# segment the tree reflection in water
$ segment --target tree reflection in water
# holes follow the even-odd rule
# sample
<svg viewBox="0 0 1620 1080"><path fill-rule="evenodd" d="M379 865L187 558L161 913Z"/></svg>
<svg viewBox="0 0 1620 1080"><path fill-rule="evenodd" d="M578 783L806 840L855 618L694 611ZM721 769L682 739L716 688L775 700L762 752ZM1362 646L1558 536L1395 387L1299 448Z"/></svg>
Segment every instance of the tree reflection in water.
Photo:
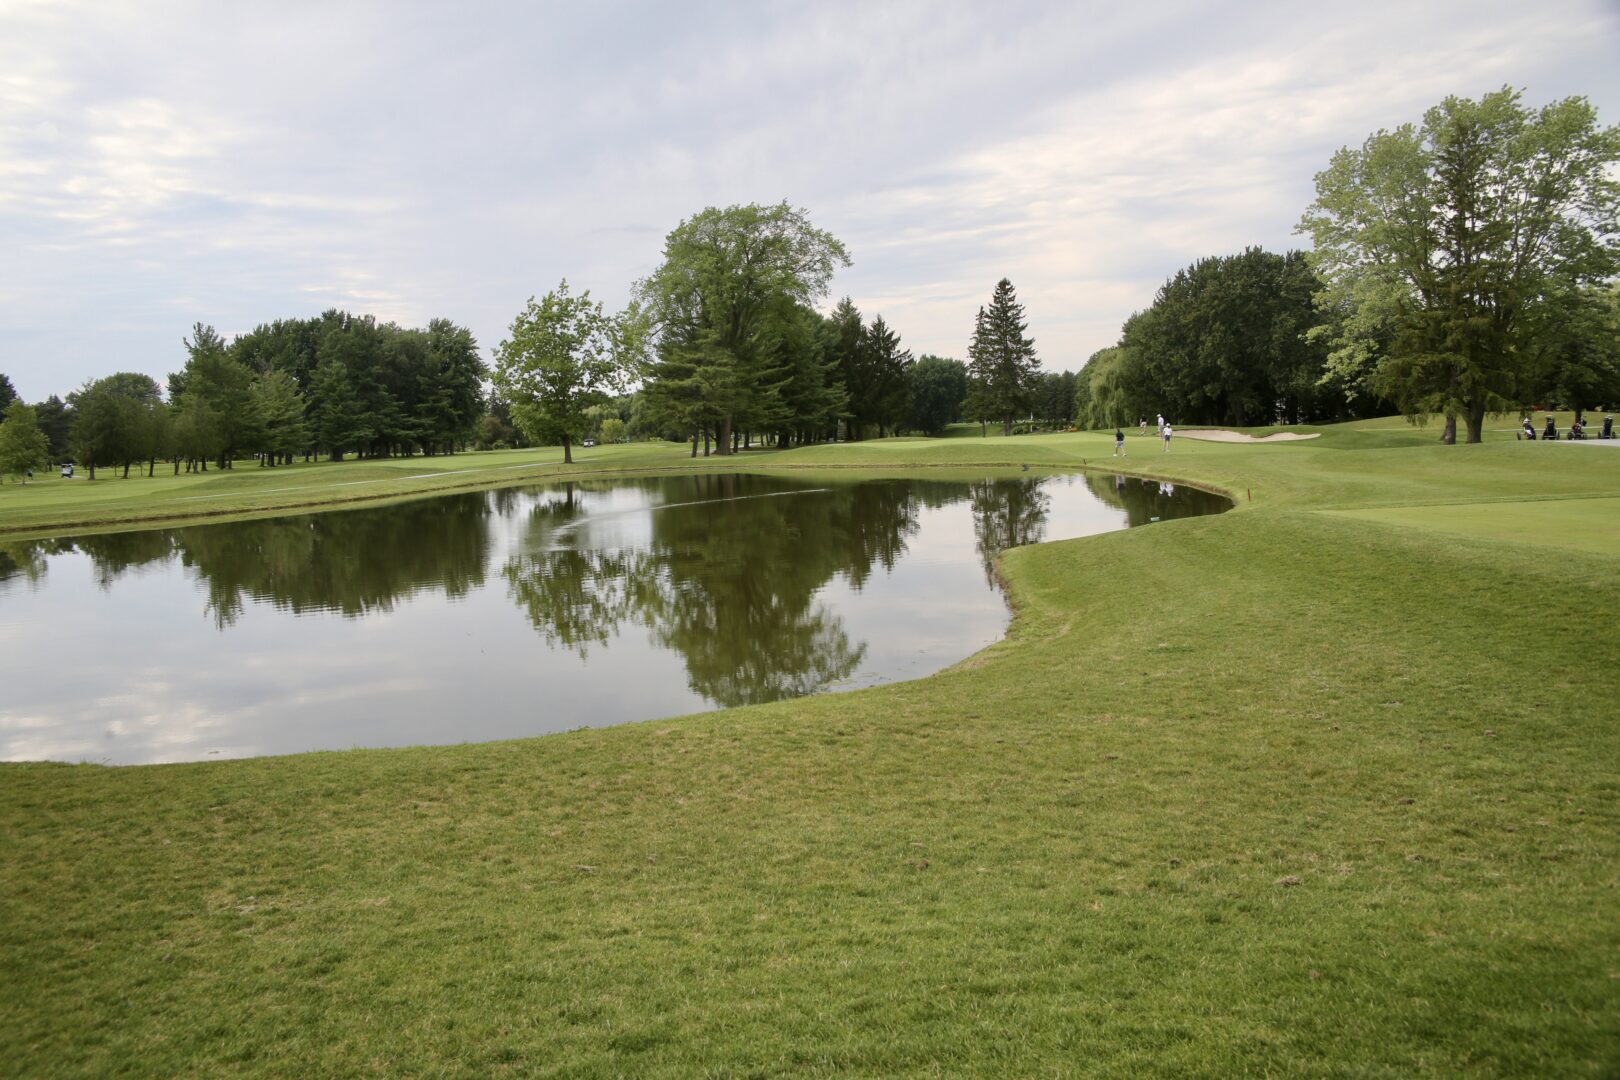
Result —
<svg viewBox="0 0 1620 1080"><path fill-rule="evenodd" d="M994 563L999 553L1010 548L1039 542L1044 536L1050 501L1050 495L1042 489L1042 479L1034 477L976 480L968 485L968 496L972 514L977 547L987 582L997 588Z"/></svg>
<svg viewBox="0 0 1620 1080"><path fill-rule="evenodd" d="M1003 549L1043 540L1052 499L1038 476L999 477L964 483L897 479L818 488L774 478L731 474L586 481L540 491L509 489L401 503L391 506L229 524L0 545L0 582L41 580L48 555L78 551L92 558L96 583L105 590L124 573L177 559L204 583L207 612L220 629L234 624L249 602L268 603L296 614L325 610L351 617L392 610L399 598L428 589L458 599L483 585L495 543L493 521L527 515L500 572L509 596L548 646L585 657L629 627L641 628L659 645L680 655L691 690L722 706L762 702L814 692L851 676L868 652L823 598L835 579L860 592L875 573L892 571L919 527L920 512L966 501L984 577L995 588L994 560ZM1187 513L1187 500L1206 500L1208 513L1225 504L1218 496L1184 490L1172 496L1155 483L1089 474L1084 483L1103 501L1124 509L1131 525Z"/></svg>
<svg viewBox="0 0 1620 1080"><path fill-rule="evenodd" d="M742 475L712 475L643 481L649 504L646 537L636 545L614 544L580 525L581 510L572 485L532 511L525 542L503 570L513 595L544 639L585 654L630 623L644 627L659 644L681 655L691 688L718 705L764 702L809 693L848 676L860 663L867 649L851 642L841 620L816 598L819 590L841 572L858 589L876 566L892 567L916 527L916 510L903 485L861 485L834 493L808 487L783 489L783 482Z"/></svg>
<svg viewBox="0 0 1620 1080"><path fill-rule="evenodd" d="M187 528L83 536L60 542L52 552L77 550L91 558L97 584L105 590L127 572L177 558L206 585L206 609L219 629L234 624L248 601L265 602L296 614L332 610L351 617L392 609L397 599L422 589L434 588L455 599L483 583L490 547L491 502L480 493L404 503L395 506Z"/></svg>
<svg viewBox="0 0 1620 1080"><path fill-rule="evenodd" d="M1229 507L1229 501L1222 496L1201 490L1159 481L1119 475L1086 474L1085 481L1089 489L1100 499L1125 511L1128 525L1134 527L1154 521L1193 515L1216 513Z"/></svg>

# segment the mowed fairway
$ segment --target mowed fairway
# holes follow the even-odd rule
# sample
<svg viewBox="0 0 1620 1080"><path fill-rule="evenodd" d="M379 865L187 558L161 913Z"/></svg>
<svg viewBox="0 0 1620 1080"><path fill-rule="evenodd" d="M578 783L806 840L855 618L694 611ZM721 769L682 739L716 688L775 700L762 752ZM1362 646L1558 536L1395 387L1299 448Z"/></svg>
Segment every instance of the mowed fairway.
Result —
<svg viewBox="0 0 1620 1080"><path fill-rule="evenodd" d="M1620 498L1589 498L1506 503L1483 503L1406 508L1341 511L1347 516L1422 529L1483 536L1620 556Z"/></svg>
<svg viewBox="0 0 1620 1080"><path fill-rule="evenodd" d="M517 742L120 769L37 764L0 766L0 1057L11 1074L759 1075L1608 1076L1620 1071L1620 559L1620 453L1513 444L1438 448L1431 432L1349 426L1305 443L1256 446L1129 439L1128 470L1228 490L1236 512L1008 552L1001 561L1018 613L1008 638L951 670L910 684ZM903 441L749 456L751 467L1113 466L1107 434ZM1591 544L1523 542L1502 521L1579 522Z"/></svg>

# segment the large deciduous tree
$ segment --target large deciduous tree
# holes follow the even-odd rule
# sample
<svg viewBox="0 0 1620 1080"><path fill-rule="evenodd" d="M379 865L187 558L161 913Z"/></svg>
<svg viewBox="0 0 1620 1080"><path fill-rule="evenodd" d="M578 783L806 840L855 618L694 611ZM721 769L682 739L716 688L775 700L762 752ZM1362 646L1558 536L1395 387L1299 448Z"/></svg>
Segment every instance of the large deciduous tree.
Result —
<svg viewBox="0 0 1620 1080"><path fill-rule="evenodd" d="M1252 246L1236 256L1205 258L1180 271L1160 289L1150 310L1129 319L1122 334L1123 363L1138 369L1130 374L1129 383L1152 397L1122 402L1125 412L1150 416L1160 412L1181 422L1245 425L1301 422L1323 418L1316 402L1323 365L1323 346L1304 339L1307 332L1323 319L1313 306L1313 294L1321 284L1299 251L1278 255ZM1131 415L1103 419L1102 424L1129 422Z"/></svg>
<svg viewBox="0 0 1620 1080"><path fill-rule="evenodd" d="M12 475L22 479L24 483L33 470L43 468L47 463L48 440L38 425L35 410L14 397L4 408L0 426L0 475Z"/></svg>
<svg viewBox="0 0 1620 1080"><path fill-rule="evenodd" d="M1579 415L1594 407L1620 408L1620 281L1606 287L1583 289L1541 306L1535 314L1536 328L1532 336L1537 348L1534 401L1571 410Z"/></svg>
<svg viewBox="0 0 1620 1080"><path fill-rule="evenodd" d="M835 269L850 262L845 248L835 237L812 226L805 212L783 203L772 206L748 205L706 209L678 225L666 238L663 263L636 290L657 333L658 361L649 375L649 391L663 414L693 425L712 426L716 433L719 453L730 454L734 424L745 417L768 423L777 415L769 399L777 394L785 375L765 362L770 358L761 332L768 316L788 304L809 304L825 294ZM660 382L671 385L655 392Z"/></svg>
<svg viewBox="0 0 1620 1080"><path fill-rule="evenodd" d="M162 430L160 417L164 409L157 384L148 376L140 373L120 372L92 382L69 397L76 410L70 442L77 459L88 467L90 479L94 479L96 466L122 465L125 478L132 463L151 460L157 453Z"/></svg>
<svg viewBox="0 0 1620 1080"><path fill-rule="evenodd" d="M1040 369L1033 339L1024 336L1027 328L1022 305L1018 303L1012 282L1004 278L996 285L989 307L979 309L969 350L969 369L973 382L973 398L978 419L1000 419L1005 436L1011 434L1014 419L1028 414Z"/></svg>
<svg viewBox="0 0 1620 1080"><path fill-rule="evenodd" d="M1440 413L1446 417L1445 442L1454 442L1456 417L1464 417L1468 442L1479 442L1486 412L1528 402L1535 388L1537 309L1614 274L1620 259L1620 187L1612 168L1620 159L1620 129L1600 127L1591 104L1575 96L1533 111L1522 106L1519 92L1507 87L1475 101L1451 96L1425 114L1422 123L1376 133L1358 149L1342 148L1316 179L1317 196L1299 226L1314 238L1316 266L1329 283L1319 302L1339 314L1333 360L1352 377L1368 367L1367 379L1414 418ZM1389 342L1387 354L1366 345L1382 334Z"/></svg>
<svg viewBox="0 0 1620 1080"><path fill-rule="evenodd" d="M596 421L586 410L624 388L633 349L628 322L605 315L601 304L591 302L589 291L573 297L565 281L538 301L532 298L511 324L510 337L498 346L494 381L503 399L509 402L514 423L535 441L560 440L566 463L571 463L571 444L584 436Z"/></svg>
<svg viewBox="0 0 1620 1080"><path fill-rule="evenodd" d="M909 427L930 435L941 435L950 423L960 417L967 391L968 379L966 366L959 360L924 354L908 371L910 399Z"/></svg>

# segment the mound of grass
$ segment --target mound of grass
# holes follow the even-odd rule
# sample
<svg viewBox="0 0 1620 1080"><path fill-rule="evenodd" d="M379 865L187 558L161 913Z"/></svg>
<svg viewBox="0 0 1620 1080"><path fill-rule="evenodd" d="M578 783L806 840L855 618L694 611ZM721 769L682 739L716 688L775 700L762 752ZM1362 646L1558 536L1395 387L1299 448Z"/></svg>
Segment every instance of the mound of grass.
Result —
<svg viewBox="0 0 1620 1080"><path fill-rule="evenodd" d="M1129 468L1235 492L1238 512L1008 552L1001 563L1018 611L1009 638L939 676L870 690L518 742L135 768L17 764L0 770L0 950L0 1057L15 1074L356 1073L659 1075L1609 1075L1618 1063L1620 728L1613 722L1620 567L1613 549L1569 550L1489 525L1542 504L1591 511L1597 534L1620 494L1620 458L1516 446L1356 448L1354 431L1321 439L1277 446L1201 444L1132 455ZM759 457L769 467L963 468L1001 456L944 440L818 448ZM1085 433L982 441L1048 467L1108 456L1111 439ZM1580 597L1567 615L1530 625L1524 600Z"/></svg>

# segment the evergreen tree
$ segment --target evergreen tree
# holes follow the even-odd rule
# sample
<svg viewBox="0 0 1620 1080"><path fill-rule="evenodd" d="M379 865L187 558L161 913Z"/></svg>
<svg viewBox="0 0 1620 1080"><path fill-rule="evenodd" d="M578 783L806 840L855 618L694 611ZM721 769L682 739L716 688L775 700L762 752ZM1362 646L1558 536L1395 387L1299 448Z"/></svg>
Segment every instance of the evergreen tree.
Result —
<svg viewBox="0 0 1620 1080"><path fill-rule="evenodd" d="M866 331L863 351L869 381L867 415L877 427L879 437L894 433L905 420L910 407L908 377L913 361L911 352L901 349L899 335L892 331L881 316L877 316Z"/></svg>
<svg viewBox="0 0 1620 1080"><path fill-rule="evenodd" d="M189 355L184 371L170 375L169 386L171 395L195 394L207 399L218 417L220 441L217 463L220 468L228 468L237 455L253 451L262 439L263 431L253 392L253 374L247 366L231 356L227 345L211 325L196 323L191 338L183 341Z"/></svg>
<svg viewBox="0 0 1620 1080"><path fill-rule="evenodd" d="M848 396L838 375L835 358L830 354L821 316L804 305L795 304L773 314L762 336L762 350L772 358L773 366L785 374L779 393L782 419L777 426L779 445L785 447L796 441L801 444L818 441L835 432L839 419L847 412Z"/></svg>
<svg viewBox="0 0 1620 1080"><path fill-rule="evenodd" d="M373 431L341 360L336 355L327 357L316 369L311 382L311 404L309 410L312 440L316 446L326 451L331 461L341 461L348 451L357 449L371 440Z"/></svg>
<svg viewBox="0 0 1620 1080"><path fill-rule="evenodd" d="M53 461L64 461L69 455L69 439L73 417L71 409L59 396L53 395L35 407L38 425L47 438L49 459Z"/></svg>
<svg viewBox="0 0 1620 1080"><path fill-rule="evenodd" d="M420 411L424 429L425 444L438 452L451 453L471 436L473 426L481 414L481 384L488 371L479 356L477 343L470 331L446 319L431 319L426 332L427 366L421 377Z"/></svg>
<svg viewBox="0 0 1620 1080"><path fill-rule="evenodd" d="M1040 365L1031 339L1024 336L1027 326L1011 282L1004 278L996 285L989 307L980 309L969 349L969 368L975 382L974 400L982 420L1000 419L1006 436L1011 434L1014 419L1029 414Z"/></svg>
<svg viewBox="0 0 1620 1080"><path fill-rule="evenodd" d="M255 406L262 421L261 464L273 466L285 462L290 463L294 454L304 449L308 442L308 431L305 419L305 404L292 374L283 370L275 370L259 378L254 385Z"/></svg>
<svg viewBox="0 0 1620 1080"><path fill-rule="evenodd" d="M835 367L838 379L844 388L847 400L845 417L847 438L852 441L860 440L873 421L871 411L873 380L867 351L868 340L862 316L849 297L845 297L837 304L827 320L824 331L827 351Z"/></svg>

